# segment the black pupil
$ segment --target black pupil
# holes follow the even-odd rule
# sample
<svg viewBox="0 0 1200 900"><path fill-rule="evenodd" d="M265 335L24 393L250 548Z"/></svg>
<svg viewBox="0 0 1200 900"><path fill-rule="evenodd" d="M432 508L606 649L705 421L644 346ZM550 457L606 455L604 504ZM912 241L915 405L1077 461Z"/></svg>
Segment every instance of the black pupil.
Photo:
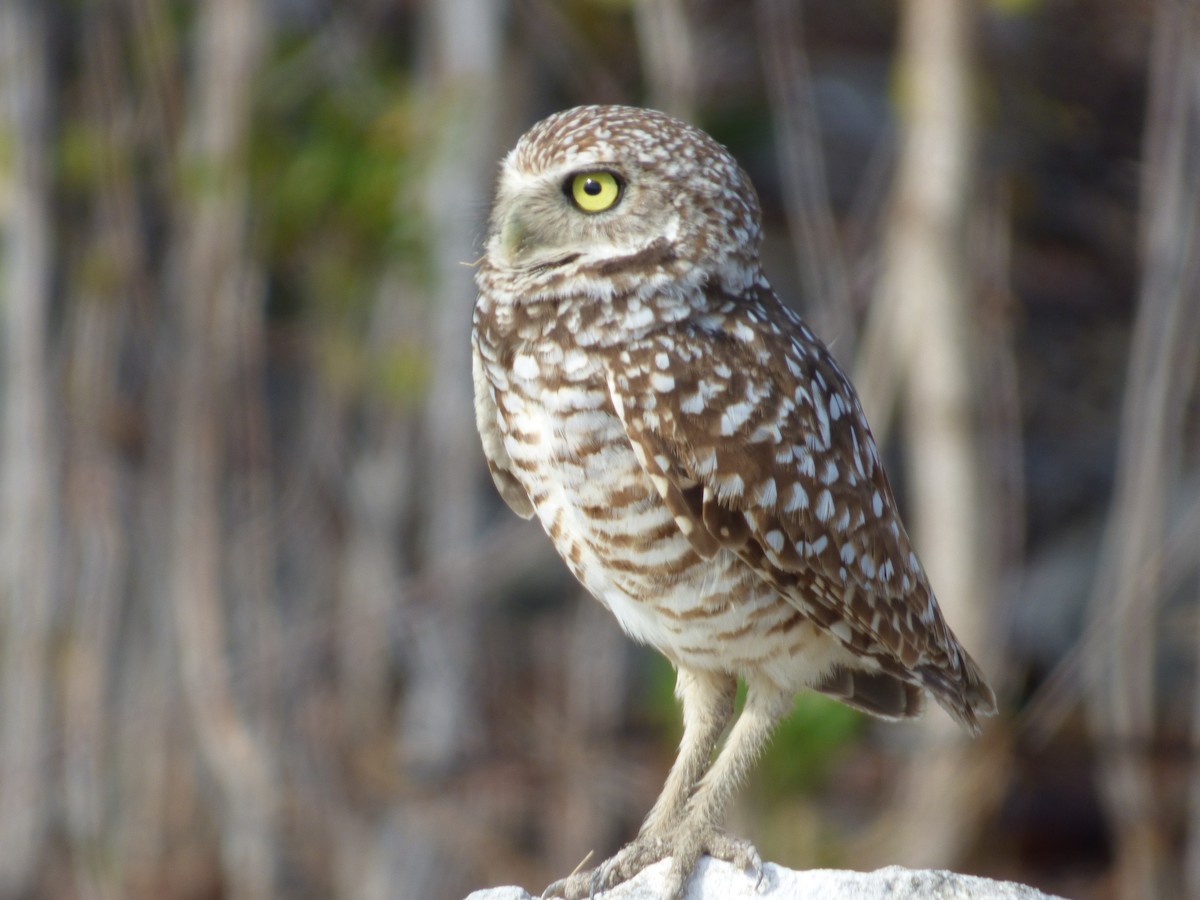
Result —
<svg viewBox="0 0 1200 900"><path fill-rule="evenodd" d="M583 189L585 193L591 196L595 196L602 192L602 185L596 180L591 178L587 178L583 186Z"/></svg>

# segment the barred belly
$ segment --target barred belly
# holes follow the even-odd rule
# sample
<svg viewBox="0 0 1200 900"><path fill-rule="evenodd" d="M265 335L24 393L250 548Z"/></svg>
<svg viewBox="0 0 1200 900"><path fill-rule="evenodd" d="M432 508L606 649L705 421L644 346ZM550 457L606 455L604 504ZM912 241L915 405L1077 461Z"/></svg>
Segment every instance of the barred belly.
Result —
<svg viewBox="0 0 1200 900"><path fill-rule="evenodd" d="M658 649L678 667L766 679L790 691L819 682L832 666L850 659L840 644L814 625L728 549L707 560L696 553L641 468L604 388L567 380L554 389L539 379L510 379L510 390L498 398L506 450L543 526L561 557L584 587L613 613L624 631L634 639Z"/></svg>

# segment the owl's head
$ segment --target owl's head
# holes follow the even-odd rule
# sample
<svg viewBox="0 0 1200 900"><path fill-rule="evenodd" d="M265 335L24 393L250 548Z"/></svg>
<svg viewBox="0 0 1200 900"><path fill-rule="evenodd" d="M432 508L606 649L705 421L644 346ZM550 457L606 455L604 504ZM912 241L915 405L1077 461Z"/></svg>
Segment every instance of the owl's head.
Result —
<svg viewBox="0 0 1200 900"><path fill-rule="evenodd" d="M582 106L552 115L529 129L502 163L487 245L487 263L545 285L559 271L611 280L625 274L649 275L687 272L694 278L746 282L757 272L761 219L757 198L749 179L726 149L701 130L660 112L623 106Z"/></svg>

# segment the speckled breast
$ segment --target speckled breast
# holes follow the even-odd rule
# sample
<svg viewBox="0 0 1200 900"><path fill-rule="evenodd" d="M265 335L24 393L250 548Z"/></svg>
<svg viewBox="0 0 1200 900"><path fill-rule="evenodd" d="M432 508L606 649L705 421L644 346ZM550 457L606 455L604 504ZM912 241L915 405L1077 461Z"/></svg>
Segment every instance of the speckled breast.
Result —
<svg viewBox="0 0 1200 900"><path fill-rule="evenodd" d="M696 554L639 464L612 403L600 358L580 348L565 349L556 341L523 342L515 352L481 344L488 378L494 388L501 432L516 475L560 555L587 590L611 610L630 637L657 648L679 666L764 676L794 689L817 678L829 667L830 641L728 550L708 560Z"/></svg>

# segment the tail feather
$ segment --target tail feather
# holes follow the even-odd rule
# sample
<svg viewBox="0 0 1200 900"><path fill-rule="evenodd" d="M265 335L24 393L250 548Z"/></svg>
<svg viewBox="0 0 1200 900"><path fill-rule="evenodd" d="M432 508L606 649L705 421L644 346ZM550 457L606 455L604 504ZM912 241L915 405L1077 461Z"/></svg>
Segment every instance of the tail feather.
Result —
<svg viewBox="0 0 1200 900"><path fill-rule="evenodd" d="M840 667L834 669L812 689L836 699L855 709L886 719L902 719L918 717L923 712L925 701L925 690L920 686L906 682L882 671L869 671Z"/></svg>
<svg viewBox="0 0 1200 900"><path fill-rule="evenodd" d="M941 706L975 735L982 731L979 719L995 715L997 709L995 696L977 664L966 651L958 647L957 666L952 669L928 666L918 668L917 673Z"/></svg>
<svg viewBox="0 0 1200 900"><path fill-rule="evenodd" d="M836 699L854 708L885 719L904 719L919 717L924 710L926 690L954 718L976 735L981 731L980 719L996 714L996 699L974 660L959 647L958 665L953 670L942 666L921 666L904 674L882 670L872 671L842 667L834 668L813 689Z"/></svg>

